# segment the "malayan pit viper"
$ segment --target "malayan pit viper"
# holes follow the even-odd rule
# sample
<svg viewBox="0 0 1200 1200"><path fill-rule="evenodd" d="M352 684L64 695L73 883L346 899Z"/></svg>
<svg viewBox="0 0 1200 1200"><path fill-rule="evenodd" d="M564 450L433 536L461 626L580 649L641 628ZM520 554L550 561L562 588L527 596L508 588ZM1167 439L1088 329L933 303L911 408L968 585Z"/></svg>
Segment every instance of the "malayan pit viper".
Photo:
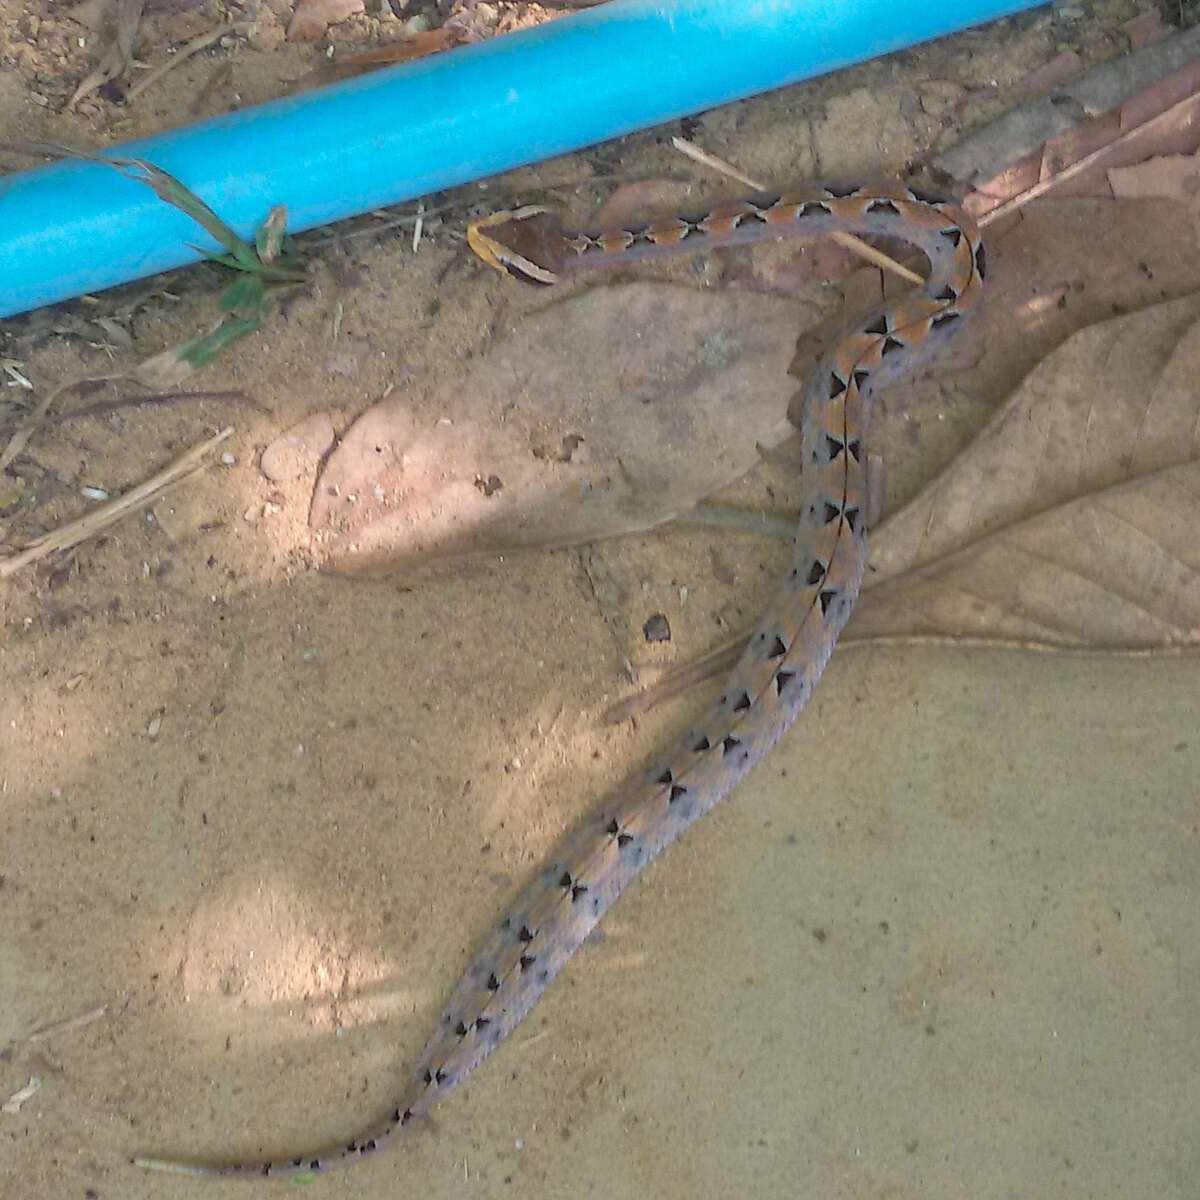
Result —
<svg viewBox="0 0 1200 1200"><path fill-rule="evenodd" d="M193 1164L157 1159L137 1159L143 1166L208 1176L297 1177L351 1164L374 1152L453 1089L510 1033L635 875L744 777L797 717L810 696L858 596L867 561L865 437L874 391L944 345L980 296L985 270L984 250L975 223L962 209L896 183L882 186L814 187L778 196L761 195L718 205L698 219L668 218L642 227L583 234L566 233L552 213L532 207L490 217L470 229L470 245L494 267L537 282L552 283L568 271L770 239L841 232L889 237L913 244L930 260L930 274L923 288L868 313L822 362L806 385L802 425L802 501L792 567L714 705L654 764L630 777L557 848L551 862L527 885L456 986L403 1096L374 1127L330 1149L274 1161Z"/></svg>

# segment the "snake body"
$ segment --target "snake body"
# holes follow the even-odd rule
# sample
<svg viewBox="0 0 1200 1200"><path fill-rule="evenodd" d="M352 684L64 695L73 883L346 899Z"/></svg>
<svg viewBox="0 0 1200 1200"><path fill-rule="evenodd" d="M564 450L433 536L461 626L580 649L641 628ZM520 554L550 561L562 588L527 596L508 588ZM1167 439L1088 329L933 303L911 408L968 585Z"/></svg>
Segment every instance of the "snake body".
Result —
<svg viewBox="0 0 1200 1200"><path fill-rule="evenodd" d="M826 358L805 386L802 503L792 562L780 589L717 700L703 718L650 767L633 775L556 848L552 861L528 884L454 989L406 1092L375 1127L331 1150L277 1161L205 1164L139 1160L145 1165L205 1175L261 1177L297 1176L348 1165L375 1151L454 1088L512 1031L622 891L646 864L727 794L795 720L817 683L860 590L867 560L864 440L874 391L944 344L979 297L985 272L984 251L974 221L959 208L897 184L880 187L821 187L721 204L699 219L669 218L646 226L591 234L565 233L551 214L532 208L499 215L471 228L471 244L486 260L510 273L550 284L567 271L765 239L836 232L887 236L912 243L928 257L931 272L924 288L869 312Z"/></svg>

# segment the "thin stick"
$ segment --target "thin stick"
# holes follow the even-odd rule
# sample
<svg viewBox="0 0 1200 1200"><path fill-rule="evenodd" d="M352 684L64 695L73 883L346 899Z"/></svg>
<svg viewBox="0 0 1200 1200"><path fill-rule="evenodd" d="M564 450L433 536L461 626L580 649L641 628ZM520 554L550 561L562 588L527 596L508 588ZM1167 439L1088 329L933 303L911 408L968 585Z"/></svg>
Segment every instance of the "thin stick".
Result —
<svg viewBox="0 0 1200 1200"><path fill-rule="evenodd" d="M103 1004L85 1013L45 1026L29 1035L27 1042L32 1044L44 1041L63 1033L72 1031L99 1020L108 1013L108 1004Z"/></svg>
<svg viewBox="0 0 1200 1200"><path fill-rule="evenodd" d="M41 420L31 424L28 418L22 419L21 429L31 432L38 428L52 427L80 418L107 415L125 408L146 405L162 406L185 401L231 401L252 403L246 393L239 391L202 391L198 392L180 392L152 393L122 397L115 400L98 402L68 411L44 415ZM261 411L268 411L260 405L253 405Z"/></svg>
<svg viewBox="0 0 1200 1200"><path fill-rule="evenodd" d="M199 36L177 49L171 58L153 70L127 92L126 103L131 102L144 91L155 84L171 70L195 54L216 42L228 34L239 34L251 32L254 22L236 22Z"/></svg>
<svg viewBox="0 0 1200 1200"><path fill-rule="evenodd" d="M182 1163L167 1160L143 1157L138 1156L131 1159L133 1165L146 1169L175 1174L195 1176L202 1176L208 1173L202 1165Z"/></svg>
<svg viewBox="0 0 1200 1200"><path fill-rule="evenodd" d="M78 519L36 540L19 553L0 559L0 579L6 578L30 563L79 544L151 502L166 488L199 471L203 457L233 434L233 427L227 427L216 435L191 449L164 470L120 496Z"/></svg>
<svg viewBox="0 0 1200 1200"><path fill-rule="evenodd" d="M1015 195L977 219L978 225L983 228L1001 217L1048 192L1099 162L1115 148L1129 142L1159 124L1200 103L1200 94L1191 94L1155 116L1134 126L1107 143L1048 178Z"/></svg>
<svg viewBox="0 0 1200 1200"><path fill-rule="evenodd" d="M31 1076L27 1084L9 1097L7 1101L0 1105L0 1110L6 1114L18 1114L24 1102L37 1093L41 1085L41 1079L35 1076Z"/></svg>
<svg viewBox="0 0 1200 1200"><path fill-rule="evenodd" d="M44 424L53 423L53 419L46 419L47 411L57 398L69 391L85 383L110 382L127 379L128 373L118 372L76 378L62 383L49 393L32 409L27 413L0 456L0 471L4 470L22 451L33 433Z"/></svg>
<svg viewBox="0 0 1200 1200"><path fill-rule="evenodd" d="M0 471L2 471L21 453L35 429L41 424L50 406L59 395L69 388L74 386L74 381L59 386L42 398L26 417L23 423L14 433L8 444L0 455Z"/></svg>
<svg viewBox="0 0 1200 1200"><path fill-rule="evenodd" d="M922 277L853 235L839 232L831 235L834 240L856 255L885 270L893 272L911 283L920 284L924 282ZM723 160L701 149L685 139L673 136L672 143L677 150L705 166L730 176L755 191L768 191L766 185L743 173Z"/></svg>
<svg viewBox="0 0 1200 1200"><path fill-rule="evenodd" d="M677 136L672 138L672 145L679 151L704 166L735 179L753 191L767 191L766 185L747 175L728 162L702 149L689 140Z"/></svg>
<svg viewBox="0 0 1200 1200"><path fill-rule="evenodd" d="M417 215L413 230L412 239L412 253L415 255L418 251L422 236L424 221L424 205L422 201L418 201L417 210Z"/></svg>

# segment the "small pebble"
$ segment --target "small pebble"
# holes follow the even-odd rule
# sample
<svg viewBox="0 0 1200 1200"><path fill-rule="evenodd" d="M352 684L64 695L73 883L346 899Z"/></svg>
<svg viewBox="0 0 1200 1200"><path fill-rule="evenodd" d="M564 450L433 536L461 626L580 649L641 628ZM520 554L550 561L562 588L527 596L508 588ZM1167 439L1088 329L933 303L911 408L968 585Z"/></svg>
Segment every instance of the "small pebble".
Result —
<svg viewBox="0 0 1200 1200"><path fill-rule="evenodd" d="M671 637L669 622L665 614L660 612L652 615L643 625L643 632L646 642L656 642L669 641Z"/></svg>

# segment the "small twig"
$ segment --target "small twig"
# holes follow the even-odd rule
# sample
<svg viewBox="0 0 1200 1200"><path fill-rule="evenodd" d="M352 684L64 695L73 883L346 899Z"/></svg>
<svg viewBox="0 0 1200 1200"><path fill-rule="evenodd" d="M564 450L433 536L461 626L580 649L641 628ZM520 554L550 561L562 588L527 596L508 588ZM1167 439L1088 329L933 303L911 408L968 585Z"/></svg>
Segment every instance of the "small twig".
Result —
<svg viewBox="0 0 1200 1200"><path fill-rule="evenodd" d="M702 656L671 670L656 682L605 709L600 718L603 724L611 725L620 724L680 695L691 688L728 671L741 655L749 635L743 634Z"/></svg>
<svg viewBox="0 0 1200 1200"><path fill-rule="evenodd" d="M7 359L0 359L0 368L8 375L15 385L28 390L33 390L33 385L19 369L19 364L17 360Z"/></svg>
<svg viewBox="0 0 1200 1200"><path fill-rule="evenodd" d="M121 409L149 404L162 405L186 401L232 401L248 403L264 412L269 411L250 400L246 393L239 391L198 391L159 393L123 397L115 400L98 402L68 411L44 415L41 420L32 422L27 417L21 424L22 431L34 432L39 428L53 427L80 418L106 415Z"/></svg>
<svg viewBox="0 0 1200 1200"><path fill-rule="evenodd" d="M126 103L131 102L143 92L155 84L170 71L195 54L216 42L228 34L238 34L251 32L255 22L243 21L224 26L199 36L178 48L168 60L153 70L135 85L129 89L126 95Z"/></svg>
<svg viewBox="0 0 1200 1200"><path fill-rule="evenodd" d="M9 1097L7 1101L0 1105L0 1110L7 1114L15 1114L19 1112L24 1102L37 1093L41 1085L40 1078L31 1075L27 1084Z"/></svg>
<svg viewBox="0 0 1200 1200"><path fill-rule="evenodd" d="M875 248L853 235L839 232L831 235L834 240L856 255L885 270L893 272L911 283L924 284L922 277ZM723 160L701 149L685 139L673 136L672 143L677 150L705 166L730 176L755 191L769 191L765 184L743 173Z"/></svg>
<svg viewBox="0 0 1200 1200"><path fill-rule="evenodd" d="M87 1012L43 1027L28 1036L27 1042L32 1044L48 1040L63 1033L69 1032L95 1022L105 1016L108 1011L108 1004L103 1004Z"/></svg>
<svg viewBox="0 0 1200 1200"><path fill-rule="evenodd" d="M424 224L424 202L419 200L417 204L417 214L412 235L412 253L415 255L418 251L422 236Z"/></svg>
<svg viewBox="0 0 1200 1200"><path fill-rule="evenodd" d="M677 136L672 138L672 145L683 154L704 166L735 179L754 191L762 192L768 190L765 184L745 174L728 162L702 149L689 140Z"/></svg>
<svg viewBox="0 0 1200 1200"><path fill-rule="evenodd" d="M146 1169L167 1173L195 1176L200 1176L208 1174L203 1166L160 1159L137 1156L131 1159L133 1165Z"/></svg>
<svg viewBox="0 0 1200 1200"><path fill-rule="evenodd" d="M578 562L584 573L594 602L612 638L615 650L620 657L627 677L632 682L637 682L637 675L632 662L624 648L624 640L620 635L616 626L616 621L604 597L606 586L611 578L602 558L596 555L592 546L588 544L581 547L578 556Z"/></svg>
<svg viewBox="0 0 1200 1200"><path fill-rule="evenodd" d="M0 471L4 470L21 452L34 432L43 421L50 406L59 395L77 385L78 381L70 381L60 385L41 399L29 413L23 423L14 433L8 444L0 455Z"/></svg>
<svg viewBox="0 0 1200 1200"><path fill-rule="evenodd" d="M197 472L205 455L232 435L233 427L227 427L216 435L190 450L164 470L120 496L78 519L38 539L16 554L0 559L0 579L7 578L26 565L54 553L77 545L115 523L130 513L149 504L166 488Z"/></svg>

